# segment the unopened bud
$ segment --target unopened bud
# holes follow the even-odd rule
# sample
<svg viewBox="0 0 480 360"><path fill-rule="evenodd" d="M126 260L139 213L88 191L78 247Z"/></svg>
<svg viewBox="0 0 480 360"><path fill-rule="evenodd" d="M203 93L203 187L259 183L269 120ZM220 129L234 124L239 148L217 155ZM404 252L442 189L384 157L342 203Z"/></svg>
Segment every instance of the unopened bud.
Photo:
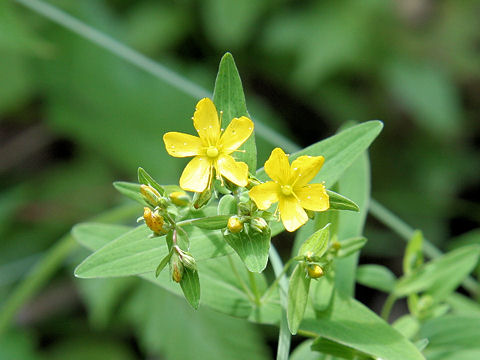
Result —
<svg viewBox="0 0 480 360"><path fill-rule="evenodd" d="M251 222L251 227L255 230L262 233L268 228L268 224L264 218L258 217L259 218L254 218Z"/></svg>
<svg viewBox="0 0 480 360"><path fill-rule="evenodd" d="M324 274L323 268L320 265L316 264L311 264L313 265L308 265L307 269L309 277L315 279L322 277Z"/></svg>
<svg viewBox="0 0 480 360"><path fill-rule="evenodd" d="M210 199L212 195L212 192L210 188L205 189L202 193L195 193L193 201L193 206L196 210L202 207L207 204Z"/></svg>
<svg viewBox="0 0 480 360"><path fill-rule="evenodd" d="M251 211L250 203L246 202L239 202L237 205L238 210L241 215L246 215L246 216L250 215Z"/></svg>
<svg viewBox="0 0 480 360"><path fill-rule="evenodd" d="M184 192L182 191L176 191L169 194L169 197L173 203L174 204L181 207L187 206L189 204L190 200L189 196Z"/></svg>
<svg viewBox="0 0 480 360"><path fill-rule="evenodd" d="M154 207L158 206L161 202L162 199L160 195L156 189L149 185L142 184L140 188L140 192L145 200L148 204Z"/></svg>
<svg viewBox="0 0 480 360"><path fill-rule="evenodd" d="M149 208L148 207L144 207L144 213L143 217L147 226L156 234L163 235L167 233L168 229L165 223L163 216L159 215L157 211L153 211Z"/></svg>
<svg viewBox="0 0 480 360"><path fill-rule="evenodd" d="M184 270L184 266L178 254L177 253L173 253L171 258L170 261L170 268L172 279L173 280L178 283L182 280Z"/></svg>
<svg viewBox="0 0 480 360"><path fill-rule="evenodd" d="M243 223L238 216L231 216L228 220L227 224L228 230L232 233L236 233L240 232L243 228Z"/></svg>
<svg viewBox="0 0 480 360"><path fill-rule="evenodd" d="M180 250L181 253L180 254L179 253L182 264L189 269L194 271L197 270L195 258L188 252L183 252L185 251Z"/></svg>
<svg viewBox="0 0 480 360"><path fill-rule="evenodd" d="M332 244L332 248L337 251L340 250L341 246L341 243L337 241L334 241Z"/></svg>

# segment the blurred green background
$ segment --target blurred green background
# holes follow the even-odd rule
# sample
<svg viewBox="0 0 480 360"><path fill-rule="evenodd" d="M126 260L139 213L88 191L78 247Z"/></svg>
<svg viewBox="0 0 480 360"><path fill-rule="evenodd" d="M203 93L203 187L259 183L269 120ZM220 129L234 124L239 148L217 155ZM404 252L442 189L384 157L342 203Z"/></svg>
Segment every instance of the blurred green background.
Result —
<svg viewBox="0 0 480 360"><path fill-rule="evenodd" d="M372 195L445 250L452 238L468 232L469 241L480 241L480 163L480 1L387 0L305 1L269 0L174 0L170 1L84 0L57 0L48 2L168 67L212 92L218 63L224 51L232 51L244 83L250 114L304 147L334 133L344 122L382 119L386 126L371 148ZM142 165L162 183L176 183L184 163L165 154L161 135L170 130L192 132L191 118L197 100L18 4L9 0L0 3L0 308L15 287L42 256L70 227L124 201L111 185L114 180L134 180L137 167ZM73 278L73 268L86 253L78 249L49 283L17 315L14 328L0 338L0 359L226 359L269 359L272 352L268 345L273 329L257 327L204 309L194 314L182 300L135 279L81 281ZM404 246L397 236L369 217L366 232L369 242L362 259L390 264L395 271ZM275 145L257 136L261 163ZM180 345L191 334L190 346ZM290 242L278 244L288 249Z"/></svg>

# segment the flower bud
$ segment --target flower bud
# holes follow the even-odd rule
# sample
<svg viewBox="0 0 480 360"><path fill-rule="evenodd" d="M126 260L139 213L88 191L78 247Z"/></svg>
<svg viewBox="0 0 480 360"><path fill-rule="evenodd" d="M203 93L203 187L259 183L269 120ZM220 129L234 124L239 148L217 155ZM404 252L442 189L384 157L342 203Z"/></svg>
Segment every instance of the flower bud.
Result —
<svg viewBox="0 0 480 360"><path fill-rule="evenodd" d="M210 188L205 189L202 193L195 193L193 200L193 206L196 210L202 207L207 204L210 199L212 195L212 192Z"/></svg>
<svg viewBox="0 0 480 360"><path fill-rule="evenodd" d="M315 279L322 277L324 274L323 268L320 265L316 264L311 264L313 265L308 265L307 269L309 277Z"/></svg>
<svg viewBox="0 0 480 360"><path fill-rule="evenodd" d="M193 271L197 270L195 258L188 252L186 252L182 251L181 258L182 264L189 269Z"/></svg>
<svg viewBox="0 0 480 360"><path fill-rule="evenodd" d="M173 203L174 204L181 207L187 206L189 204L190 200L189 196L184 192L182 191L176 191L169 194L169 197Z"/></svg>
<svg viewBox="0 0 480 360"><path fill-rule="evenodd" d="M143 217L147 226L152 230L155 234L162 235L166 234L168 232L168 228L165 223L163 216L161 216L158 212L158 211L153 212L150 208L146 207L144 207L144 213Z"/></svg>
<svg viewBox="0 0 480 360"><path fill-rule="evenodd" d="M174 252L171 257L170 260L170 268L172 279L173 280L178 283L182 280L184 269L184 267L180 258L178 254Z"/></svg>
<svg viewBox="0 0 480 360"><path fill-rule="evenodd" d="M334 241L332 244L332 248L336 251L340 250L341 247L341 243L337 241Z"/></svg>
<svg viewBox="0 0 480 360"><path fill-rule="evenodd" d="M162 203L162 199L160 195L156 189L149 185L142 184L140 188L140 192L147 203L152 206L155 207Z"/></svg>
<svg viewBox="0 0 480 360"><path fill-rule="evenodd" d="M261 217L256 217L258 218L254 218L251 222L251 227L255 230L261 233L263 233L267 228L268 230L268 225L265 219Z"/></svg>
<svg viewBox="0 0 480 360"><path fill-rule="evenodd" d="M243 223L238 216L231 216L228 220L227 226L229 231L232 233L236 233L240 232L243 228Z"/></svg>
<svg viewBox="0 0 480 360"><path fill-rule="evenodd" d="M246 215L246 216L250 215L251 211L251 208L250 203L246 202L239 202L237 205L238 210L241 215Z"/></svg>

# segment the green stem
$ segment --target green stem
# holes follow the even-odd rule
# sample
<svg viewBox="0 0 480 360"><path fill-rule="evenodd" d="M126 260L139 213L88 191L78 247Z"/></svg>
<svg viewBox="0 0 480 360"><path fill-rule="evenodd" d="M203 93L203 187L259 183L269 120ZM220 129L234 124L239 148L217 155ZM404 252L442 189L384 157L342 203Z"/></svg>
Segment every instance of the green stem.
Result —
<svg viewBox="0 0 480 360"><path fill-rule="evenodd" d="M78 246L71 235L68 233L61 238L38 262L29 273L25 280L18 285L10 296L5 302L0 312L0 336L6 331L10 323L17 312L26 302L34 296L51 277L64 261ZM116 222L134 216L139 210L138 206L127 205L115 208L96 217L92 220L108 222Z"/></svg>
<svg viewBox="0 0 480 360"><path fill-rule="evenodd" d="M236 278L239 282L247 296L252 303L257 303L255 296L254 296L249 288L243 280L240 275L234 263L230 254L228 254L227 257L228 259L233 272Z"/></svg>
<svg viewBox="0 0 480 360"><path fill-rule="evenodd" d="M391 229L408 243L411 239L415 230L393 213L375 200L371 198L369 210L372 215ZM462 282L463 286L473 295L477 297L480 296L480 286L473 277L469 276ZM432 259L442 256L443 253L434 245L431 242L424 238L423 247L425 254Z"/></svg>
<svg viewBox="0 0 480 360"><path fill-rule="evenodd" d="M278 284L280 280L283 276L288 270L292 263L292 262L297 259L291 258L284 266L281 273L277 276L276 277L274 281L265 292L260 301L262 303L268 300L271 294L275 288Z"/></svg>
<svg viewBox="0 0 480 360"><path fill-rule="evenodd" d="M288 360L291 338L291 334L289 330L288 325L286 313L287 309L287 304L288 282L283 272L284 267L281 259L272 243L268 254L275 274L277 278L280 278L279 282L280 292L280 300L282 307L282 313L281 317L279 335L276 360Z"/></svg>
<svg viewBox="0 0 480 360"><path fill-rule="evenodd" d="M395 303L397 299L395 295L392 292L387 298L381 311L381 316L384 320L388 322L389 317L394 304Z"/></svg>
<svg viewBox="0 0 480 360"><path fill-rule="evenodd" d="M255 300L255 304L258 306L262 305L261 304L260 300L260 296L257 285L254 273L248 270L247 270L251 287Z"/></svg>

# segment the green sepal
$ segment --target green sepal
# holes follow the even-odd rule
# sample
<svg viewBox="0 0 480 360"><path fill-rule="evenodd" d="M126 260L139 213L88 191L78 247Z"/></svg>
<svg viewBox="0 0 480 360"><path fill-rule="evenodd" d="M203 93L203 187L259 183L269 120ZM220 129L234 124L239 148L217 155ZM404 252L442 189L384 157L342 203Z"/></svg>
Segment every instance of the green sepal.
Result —
<svg viewBox="0 0 480 360"><path fill-rule="evenodd" d="M359 212L360 210L359 206L353 201L344 196L330 190L326 190L327 193L329 197L329 201L330 205L329 209L342 210L347 210L352 211Z"/></svg>
<svg viewBox="0 0 480 360"><path fill-rule="evenodd" d="M345 240L341 242L341 247L337 253L337 257L340 258L347 257L360 250L366 244L367 240L365 237L354 237Z"/></svg>
<svg viewBox="0 0 480 360"><path fill-rule="evenodd" d="M194 309L198 309L200 298L200 283L198 273L198 271L185 267L180 285L185 297L188 302Z"/></svg>
<svg viewBox="0 0 480 360"><path fill-rule="evenodd" d="M244 263L249 271L259 273L263 271L267 265L270 246L271 235L271 231L269 227L263 232L259 232L251 228L249 224L245 224L244 230L238 233L232 233L227 230L224 233L224 239L236 252Z"/></svg>
<svg viewBox="0 0 480 360"><path fill-rule="evenodd" d="M301 246L298 252L298 256L304 256L310 252L316 257L321 257L325 253L328 248L329 238L329 223L326 226L312 234Z"/></svg>
<svg viewBox="0 0 480 360"><path fill-rule="evenodd" d="M214 89L213 101L218 111L222 113L222 128L225 130L233 118L238 118L242 116L249 117L242 85L241 79L234 60L232 54L226 53L222 58L220 62ZM237 152L232 155L238 160L246 163L251 171L255 171L256 167L257 153L254 132L241 147L246 152Z"/></svg>
<svg viewBox="0 0 480 360"><path fill-rule="evenodd" d="M144 206L148 205L144 199L144 198L140 192L140 184L128 182L121 181L117 181L113 183L113 185L117 191L131 199L136 201Z"/></svg>
<svg viewBox="0 0 480 360"><path fill-rule="evenodd" d="M228 215L218 215L216 216L206 217L192 220L188 223L199 228L209 230L215 230L222 229L227 227L228 219L231 217Z"/></svg>
<svg viewBox="0 0 480 360"><path fill-rule="evenodd" d="M162 197L166 195L165 189L154 180L153 177L148 174L143 168L139 167L138 170L138 179L141 184L149 185L156 189Z"/></svg>
<svg viewBox="0 0 480 360"><path fill-rule="evenodd" d="M161 261L157 267L155 272L155 276L157 279L161 272L169 262L171 257L173 253L171 250Z"/></svg>
<svg viewBox="0 0 480 360"><path fill-rule="evenodd" d="M287 317L288 325L290 332L294 335L296 334L304 315L307 303L311 279L306 276L306 271L305 264L298 264L295 268L289 280L288 294Z"/></svg>

